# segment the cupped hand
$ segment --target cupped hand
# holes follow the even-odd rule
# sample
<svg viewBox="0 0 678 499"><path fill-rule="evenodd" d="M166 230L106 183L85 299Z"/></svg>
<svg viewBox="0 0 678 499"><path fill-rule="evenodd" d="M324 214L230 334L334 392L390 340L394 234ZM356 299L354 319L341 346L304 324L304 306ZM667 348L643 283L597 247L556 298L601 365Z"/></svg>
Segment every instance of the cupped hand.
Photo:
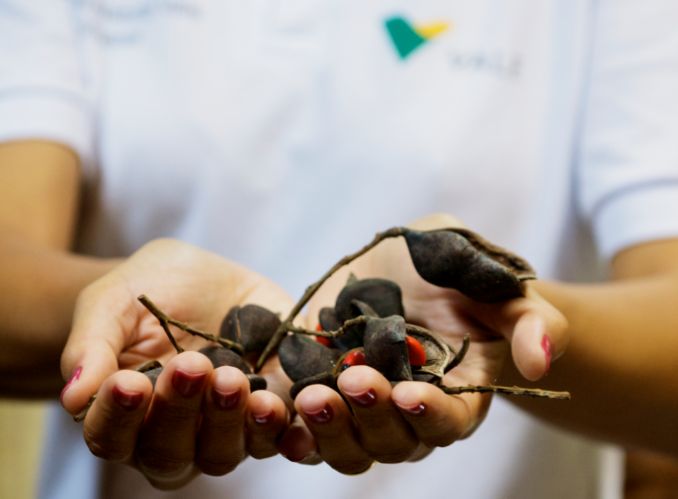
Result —
<svg viewBox="0 0 678 499"><path fill-rule="evenodd" d="M248 455L261 459L276 454L276 441L288 424L288 411L282 399L270 391L250 392L248 380L242 372L232 367L214 369L208 358L195 351L207 345L207 341L170 326L177 343L187 351L178 355L156 318L136 298L144 293L166 314L199 330L217 335L223 318L232 306L253 303L284 314L293 306L293 301L282 289L256 274L228 260L179 241L164 239L147 244L118 267L85 289L78 298L72 331L62 357L62 373L69 382L62 394L62 403L68 412L75 415L84 408L93 395L98 394L84 421L84 438L93 454L108 460L126 463L139 469L155 487L166 489L179 488L201 472L212 475L222 475L231 471ZM153 358L159 360L164 368L153 387L147 376L132 369ZM273 386L286 393L291 383L280 380L278 363L274 357L262 372Z"/></svg>
<svg viewBox="0 0 678 499"><path fill-rule="evenodd" d="M402 382L393 387L378 371L366 366L355 366L344 371L338 379L338 387L350 405L350 410L338 393L322 385L307 386L296 398L295 407L301 420L295 422L297 434L308 440L293 447L280 446L284 455L295 454L295 460L303 460L302 452L309 450L306 460L317 461L316 453L331 466L342 473L353 474L366 470L375 462L393 463L419 459L436 447L444 447L469 436L482 422L490 406L492 394L447 395L435 386L420 382ZM509 351L519 371L530 381L538 380L548 372L551 359L558 357L567 346L567 323L564 316L527 285L525 296L496 304L477 303L454 290L439 288L424 281L415 271L403 238L387 240L334 275L317 294L309 307L308 324L314 327L320 307L332 305L351 271L360 279L378 277L398 282L402 290L407 322L422 326L438 334L452 347L459 349L465 334L471 333L471 345L462 363L446 374L442 383L449 386L486 385L495 384ZM419 230L464 226L458 219L445 215L437 215L417 221L409 227Z"/></svg>

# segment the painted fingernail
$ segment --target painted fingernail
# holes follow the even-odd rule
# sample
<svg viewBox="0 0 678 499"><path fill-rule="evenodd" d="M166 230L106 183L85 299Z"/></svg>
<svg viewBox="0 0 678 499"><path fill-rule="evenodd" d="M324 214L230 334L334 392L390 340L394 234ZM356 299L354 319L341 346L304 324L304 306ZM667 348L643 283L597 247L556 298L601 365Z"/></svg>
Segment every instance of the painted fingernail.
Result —
<svg viewBox="0 0 678 499"><path fill-rule="evenodd" d="M376 392L372 389L370 389L365 392L357 395L348 395L351 400L358 406L363 408L367 408L372 406L376 403L377 399Z"/></svg>
<svg viewBox="0 0 678 499"><path fill-rule="evenodd" d="M172 376L172 385L174 389L185 397L191 397L197 394L201 389L207 373L197 374L189 374L177 369Z"/></svg>
<svg viewBox="0 0 678 499"><path fill-rule="evenodd" d="M270 411L270 412L264 415L252 415L253 418L255 422L256 423L260 425L265 425L269 424L273 422L275 418L275 414L274 411Z"/></svg>
<svg viewBox="0 0 678 499"><path fill-rule="evenodd" d="M231 410L237 406L240 399L241 392L240 389L232 392L227 393L223 393L213 388L212 393L212 397L215 405L221 409L227 410Z"/></svg>
<svg viewBox="0 0 678 499"><path fill-rule="evenodd" d="M129 410L133 410L137 408L140 404L143 399L143 393L139 392L127 392L122 390L117 385L113 387L112 395L116 403L125 409Z"/></svg>
<svg viewBox="0 0 678 499"><path fill-rule="evenodd" d="M542 349L544 350L546 357L546 364L544 376L548 374L550 367L551 358L552 350L552 346L551 341L549 337L545 335L542 340Z"/></svg>
<svg viewBox="0 0 678 499"><path fill-rule="evenodd" d="M415 416L421 416L425 414L426 410L426 406L424 403L420 403L416 405L408 408L399 406L400 409L409 414Z"/></svg>
<svg viewBox="0 0 678 499"><path fill-rule="evenodd" d="M63 389L60 396L61 402L63 405L63 399L66 392L71 385L78 380L80 376L82 371L82 367L80 366L78 367L77 367L73 374L71 378Z"/></svg>
<svg viewBox="0 0 678 499"><path fill-rule="evenodd" d="M309 419L316 424L325 424L330 422L333 418L333 411L330 405L326 404L324 407L317 411L313 412L305 412Z"/></svg>

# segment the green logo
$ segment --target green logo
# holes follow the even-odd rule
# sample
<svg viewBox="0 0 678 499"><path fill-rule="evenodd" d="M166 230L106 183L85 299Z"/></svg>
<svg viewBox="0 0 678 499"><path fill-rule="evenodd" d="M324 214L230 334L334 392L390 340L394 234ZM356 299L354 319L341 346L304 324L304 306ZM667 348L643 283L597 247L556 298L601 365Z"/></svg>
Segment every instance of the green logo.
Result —
<svg viewBox="0 0 678 499"><path fill-rule="evenodd" d="M386 20L385 24L386 28L392 40L401 59L408 57L412 52L431 39L448 29L450 23L442 22L438 22L417 26L412 26L403 17L394 17Z"/></svg>

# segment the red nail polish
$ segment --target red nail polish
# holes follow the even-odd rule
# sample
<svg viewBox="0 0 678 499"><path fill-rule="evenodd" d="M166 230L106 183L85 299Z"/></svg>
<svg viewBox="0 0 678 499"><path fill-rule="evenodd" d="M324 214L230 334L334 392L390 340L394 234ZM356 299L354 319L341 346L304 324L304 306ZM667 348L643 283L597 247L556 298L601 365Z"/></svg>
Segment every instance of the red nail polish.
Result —
<svg viewBox="0 0 678 499"><path fill-rule="evenodd" d="M234 409L238 405L240 398L241 393L240 389L229 393L222 393L213 388L212 393L212 398L216 406L221 409L228 410Z"/></svg>
<svg viewBox="0 0 678 499"><path fill-rule="evenodd" d="M542 340L542 348L546 355L546 366L544 376L548 374L550 366L552 350L552 346L551 341L549 337L545 335Z"/></svg>
<svg viewBox="0 0 678 499"><path fill-rule="evenodd" d="M275 414L273 410L267 414L259 416L254 415L252 416L255 422L256 423L260 425L265 425L269 424L273 422L275 418Z"/></svg>
<svg viewBox="0 0 678 499"><path fill-rule="evenodd" d="M376 403L377 399L376 392L372 389L370 389L365 392L357 395L348 395L351 400L358 406L363 408L367 408L372 406Z"/></svg>
<svg viewBox="0 0 678 499"><path fill-rule="evenodd" d="M180 370L176 370L172 377L172 385L174 389L185 397L191 397L199 393L201 389L207 373L198 374L194 375L186 373Z"/></svg>
<svg viewBox="0 0 678 499"><path fill-rule="evenodd" d="M82 367L80 366L78 367L77 367L74 373L71 378L63 389L60 396L61 402L63 406L63 398L67 390L74 382L78 380L80 376L82 371Z"/></svg>
<svg viewBox="0 0 678 499"><path fill-rule="evenodd" d="M113 398L116 402L119 405L125 409L129 410L133 410L137 408L140 404L143 399L143 393L137 392L126 392L122 390L116 385L113 389L112 394Z"/></svg>
<svg viewBox="0 0 678 499"><path fill-rule="evenodd" d="M424 403L420 403L410 408L401 407L399 406L400 409L411 415L416 416L420 416L424 415L426 411L426 407Z"/></svg>
<svg viewBox="0 0 678 499"><path fill-rule="evenodd" d="M312 413L306 412L305 413L313 423L318 424L325 424L331 422L333 418L333 411L330 405L326 404L324 407L317 411Z"/></svg>

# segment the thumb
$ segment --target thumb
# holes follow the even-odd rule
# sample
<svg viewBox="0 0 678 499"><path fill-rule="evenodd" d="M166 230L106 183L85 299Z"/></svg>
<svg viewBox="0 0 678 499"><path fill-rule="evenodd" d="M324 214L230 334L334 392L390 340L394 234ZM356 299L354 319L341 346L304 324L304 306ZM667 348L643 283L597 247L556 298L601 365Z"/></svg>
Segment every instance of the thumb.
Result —
<svg viewBox="0 0 678 499"><path fill-rule="evenodd" d="M511 300L504 305L502 312L504 319L498 329L511 342L512 356L515 364L520 373L528 380L535 381L548 374L551 361L557 358L565 351L569 339L567 319L561 313L534 290L528 286L526 297Z"/></svg>
<svg viewBox="0 0 678 499"><path fill-rule="evenodd" d="M124 286L110 289L105 298L99 290L98 281L81 292L76 305L72 330L61 358L61 373L67 383L61 394L61 403L68 412L74 415L82 410L108 377L118 370L118 356L125 346L125 331L133 330L137 317L137 304L135 299Z"/></svg>

